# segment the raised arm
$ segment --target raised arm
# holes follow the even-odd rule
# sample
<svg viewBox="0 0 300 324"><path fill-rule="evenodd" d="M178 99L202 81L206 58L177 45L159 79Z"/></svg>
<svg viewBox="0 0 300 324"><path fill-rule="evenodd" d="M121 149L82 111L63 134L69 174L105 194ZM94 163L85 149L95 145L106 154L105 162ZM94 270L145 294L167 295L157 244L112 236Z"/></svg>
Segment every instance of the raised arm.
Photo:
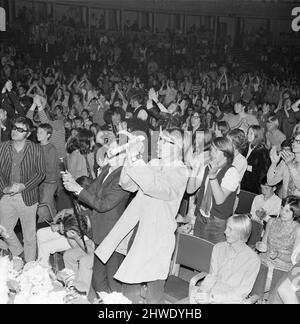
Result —
<svg viewBox="0 0 300 324"><path fill-rule="evenodd" d="M161 200L170 201L175 200L180 198L181 200L180 194L183 188L185 188L188 180L187 174L187 170L184 168L175 168L162 173L155 172L153 168L143 162L144 165L134 166L127 168L127 173L130 178L137 184L144 194Z"/></svg>

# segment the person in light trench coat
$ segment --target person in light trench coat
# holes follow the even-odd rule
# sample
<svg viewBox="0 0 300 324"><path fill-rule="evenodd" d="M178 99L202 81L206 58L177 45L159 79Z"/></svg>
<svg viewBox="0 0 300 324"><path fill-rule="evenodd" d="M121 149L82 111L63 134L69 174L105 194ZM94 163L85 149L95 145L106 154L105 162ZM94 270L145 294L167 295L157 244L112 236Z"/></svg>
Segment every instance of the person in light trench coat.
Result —
<svg viewBox="0 0 300 324"><path fill-rule="evenodd" d="M182 130L176 129L170 129L160 133L158 143L158 159L153 159L147 164L141 159L137 158L142 149L142 145L134 144L127 150L127 158L120 179L120 184L123 189L133 192L138 191L137 194L113 228L95 251L96 255L105 263L120 243L138 223L138 228L132 244L126 257L114 277L124 283L131 284L147 283L146 303L162 303L163 299L164 284L168 275L171 259L175 246L175 237L176 223L175 219L187 184L188 176L188 170L182 161L182 155L184 142Z"/></svg>

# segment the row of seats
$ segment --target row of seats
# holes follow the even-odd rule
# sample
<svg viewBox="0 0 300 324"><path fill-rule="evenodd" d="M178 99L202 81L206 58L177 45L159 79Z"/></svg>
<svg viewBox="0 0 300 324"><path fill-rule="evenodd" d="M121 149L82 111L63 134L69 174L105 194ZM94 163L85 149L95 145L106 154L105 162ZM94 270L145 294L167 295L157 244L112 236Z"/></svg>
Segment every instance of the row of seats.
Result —
<svg viewBox="0 0 300 324"><path fill-rule="evenodd" d="M169 276L165 286L165 299L167 303L179 303L189 297L192 288L209 273L211 256L214 244L206 240L190 235L177 232L176 248L173 257ZM264 298L265 288L267 279L268 269L266 265L261 264L259 272L249 297L245 301L245 303L261 303ZM285 272L274 268L269 297L269 301L272 299L278 283ZM197 272L197 274L192 277L189 282L179 277L180 267L188 268Z"/></svg>
<svg viewBox="0 0 300 324"><path fill-rule="evenodd" d="M170 273L165 288L165 298L168 303L176 303L187 298L193 286L195 286L199 280L203 279L209 271L211 254L214 244L206 240L186 234L177 232L176 246L172 261ZM262 263L257 277L249 298L247 299L247 303L258 303L263 301L267 277L268 268ZM235 213L238 214L248 214L251 210L252 203L256 195L253 193L241 190L239 196L239 201ZM251 248L255 248L255 244L260 240L263 229L262 225L256 221L252 221L252 233L247 243ZM180 267L189 268L199 273L191 278L189 282L179 277ZM274 269L271 286L269 300L284 272L280 270ZM188 201L183 199L180 206L179 213L181 216L185 217L188 211Z"/></svg>

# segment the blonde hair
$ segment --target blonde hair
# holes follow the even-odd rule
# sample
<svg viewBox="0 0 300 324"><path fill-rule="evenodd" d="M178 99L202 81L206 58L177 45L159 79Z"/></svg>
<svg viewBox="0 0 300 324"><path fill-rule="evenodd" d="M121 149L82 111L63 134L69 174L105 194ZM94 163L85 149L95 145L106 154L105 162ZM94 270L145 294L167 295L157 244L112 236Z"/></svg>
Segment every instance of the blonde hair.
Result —
<svg viewBox="0 0 300 324"><path fill-rule="evenodd" d="M230 217L229 217L227 222L231 222L233 228L238 231L240 238L242 241L247 242L251 234L252 228L252 223L250 218L248 214L236 214Z"/></svg>

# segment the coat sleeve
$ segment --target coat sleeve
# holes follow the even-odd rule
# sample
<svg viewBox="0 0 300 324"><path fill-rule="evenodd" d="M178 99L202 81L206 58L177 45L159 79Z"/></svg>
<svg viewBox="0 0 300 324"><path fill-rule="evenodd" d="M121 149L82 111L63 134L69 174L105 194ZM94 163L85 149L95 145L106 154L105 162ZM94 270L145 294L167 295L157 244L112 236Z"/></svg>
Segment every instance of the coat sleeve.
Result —
<svg viewBox="0 0 300 324"><path fill-rule="evenodd" d="M21 105L19 100L16 94L10 92L8 95L12 103L14 108L17 112L19 116L25 116L25 112Z"/></svg>
<svg viewBox="0 0 300 324"><path fill-rule="evenodd" d="M114 208L122 201L129 198L129 193L124 191L120 186L118 182L119 178L115 178L110 185L109 190L105 191L105 190L102 191L103 195L98 196L96 192L93 194L88 191L84 189L80 192L79 197L78 195L79 200L85 203L100 213L108 212Z"/></svg>
<svg viewBox="0 0 300 324"><path fill-rule="evenodd" d="M135 192L139 189L138 185L134 182L128 174L127 172L127 168L128 167L124 166L121 172L120 180L119 183L122 188L127 191L131 192Z"/></svg>
<svg viewBox="0 0 300 324"><path fill-rule="evenodd" d="M183 187L186 187L188 178L186 169L182 167L175 168L171 170L167 171L163 173L157 172L152 168L148 165L145 164L144 166L133 166L127 169L127 173L132 180L137 184L144 194L160 200L169 201L177 199L181 192Z"/></svg>
<svg viewBox="0 0 300 324"><path fill-rule="evenodd" d="M260 184L262 180L267 174L270 164L270 160L268 151L264 148L256 152L257 156L257 162L256 169L257 175L256 179L257 179Z"/></svg>

